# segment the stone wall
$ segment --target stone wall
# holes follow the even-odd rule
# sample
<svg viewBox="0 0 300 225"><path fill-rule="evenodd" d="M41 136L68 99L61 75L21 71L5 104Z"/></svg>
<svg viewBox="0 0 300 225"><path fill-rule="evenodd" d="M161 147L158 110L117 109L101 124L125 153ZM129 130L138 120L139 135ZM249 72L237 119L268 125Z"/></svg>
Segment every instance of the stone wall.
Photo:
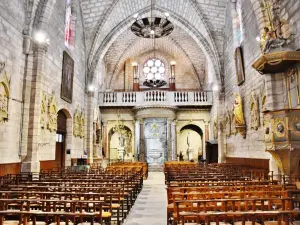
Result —
<svg viewBox="0 0 300 225"><path fill-rule="evenodd" d="M50 26L48 28L47 32L49 36L50 42L46 56L45 67L44 90L47 95L55 94L58 101L58 110L62 109L66 109L72 118L78 106L81 110L85 110L85 122L87 114L86 106L87 102L86 89L86 80L85 55L84 34L80 7L77 7L75 12L76 16L76 35L75 48L71 50L64 46L65 13L66 1L60 0L55 3L52 13ZM66 51L74 61L73 96L72 103L69 103L60 98L61 89L62 73L63 51ZM44 138L48 144L44 145L40 150L40 155L42 160L53 160L55 156L55 132L44 131L45 133ZM68 149L71 149L71 158L77 158L83 156L83 151L86 147L84 139L76 138L72 135L68 135L67 140L69 143ZM72 127L67 132L72 132ZM41 143L45 141L41 139Z"/></svg>
<svg viewBox="0 0 300 225"><path fill-rule="evenodd" d="M234 3L228 3L226 21L224 33L225 34L224 53L225 98L224 110L231 110L234 102L233 92L239 93L243 100L244 108L244 113L247 126L247 135L245 139L239 134L226 138L225 143L226 147L225 151L227 156L233 157L250 158L270 158L269 154L264 152L265 148L263 135L262 120L262 111L261 100L264 89L266 89L268 102L272 103L268 109L277 109L285 107L285 101L284 94L285 92L281 74L271 75L261 75L251 66L254 62L261 54L258 42L256 41L256 37L260 36L260 32L259 28L262 25L257 22L257 12L259 11L259 7L253 7L251 0L246 0L242 2L243 13L242 14L244 26L244 40L241 46L242 47L245 72L245 83L240 86L237 86L234 60L234 50L237 47L234 40L231 10ZM260 127L257 131L251 130L250 123L250 98L253 91L259 99L260 117ZM285 15L293 22L296 29L300 26L299 20L299 16L296 12L300 7L299 1L284 1L282 5L286 8L281 14ZM296 50L299 46L299 32L294 37L295 39L290 47ZM271 87L271 79L273 84Z"/></svg>
<svg viewBox="0 0 300 225"><path fill-rule="evenodd" d="M10 90L11 88L9 103L9 120L0 125L0 151L1 155L0 159L0 163L11 163L20 162L19 151L20 153L20 136L21 130L20 130L22 106L22 90L24 70L24 58L22 52L23 37L22 36L23 25L25 21L25 1L13 0L0 1L0 62L5 62L6 64L5 70L10 79Z"/></svg>

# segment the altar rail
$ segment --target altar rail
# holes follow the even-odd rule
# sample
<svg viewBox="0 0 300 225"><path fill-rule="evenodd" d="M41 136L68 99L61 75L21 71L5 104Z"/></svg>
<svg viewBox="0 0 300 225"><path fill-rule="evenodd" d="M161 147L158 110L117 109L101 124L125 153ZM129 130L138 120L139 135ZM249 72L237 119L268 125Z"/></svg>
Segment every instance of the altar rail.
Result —
<svg viewBox="0 0 300 225"><path fill-rule="evenodd" d="M103 92L99 93L99 106L144 106L151 105L172 106L211 106L213 102L212 92L208 91L200 92L174 92L155 90L150 91L138 92Z"/></svg>

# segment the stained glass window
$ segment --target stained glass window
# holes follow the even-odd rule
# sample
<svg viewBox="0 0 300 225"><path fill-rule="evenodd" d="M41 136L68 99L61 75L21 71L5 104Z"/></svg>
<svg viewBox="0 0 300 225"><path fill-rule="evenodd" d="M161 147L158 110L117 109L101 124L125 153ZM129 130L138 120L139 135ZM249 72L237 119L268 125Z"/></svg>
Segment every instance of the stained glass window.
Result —
<svg viewBox="0 0 300 225"><path fill-rule="evenodd" d="M242 15L242 8L241 1L239 0L235 3L235 11L233 16L234 32L235 33L234 35L236 39L237 44L239 47L242 43L244 38L243 22Z"/></svg>
<svg viewBox="0 0 300 225"><path fill-rule="evenodd" d="M165 75L165 66L163 62L161 60L157 59L154 58L149 60L144 64L144 68L143 69L144 75L146 80L163 80Z"/></svg>
<svg viewBox="0 0 300 225"><path fill-rule="evenodd" d="M66 7L65 24L65 39L64 37L65 46L70 49L74 48L75 44L75 32L76 18L72 11L72 0L66 0Z"/></svg>

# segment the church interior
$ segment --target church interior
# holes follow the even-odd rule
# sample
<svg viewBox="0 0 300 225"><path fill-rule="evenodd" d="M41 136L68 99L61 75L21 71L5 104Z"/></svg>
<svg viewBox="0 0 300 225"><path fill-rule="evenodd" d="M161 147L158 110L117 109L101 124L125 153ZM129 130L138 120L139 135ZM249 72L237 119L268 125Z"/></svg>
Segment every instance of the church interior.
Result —
<svg viewBox="0 0 300 225"><path fill-rule="evenodd" d="M88 224L105 225L197 225L204 224L227 225L274 225L300 224L300 0L0 0L0 224L51 225L84 225Z"/></svg>

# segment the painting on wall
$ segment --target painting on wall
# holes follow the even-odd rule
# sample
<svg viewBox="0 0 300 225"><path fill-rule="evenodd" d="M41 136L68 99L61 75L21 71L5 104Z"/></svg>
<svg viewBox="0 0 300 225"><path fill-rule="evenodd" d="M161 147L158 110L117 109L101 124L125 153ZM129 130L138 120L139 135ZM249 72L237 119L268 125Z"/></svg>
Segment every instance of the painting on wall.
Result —
<svg viewBox="0 0 300 225"><path fill-rule="evenodd" d="M73 87L74 68L74 60L69 56L67 52L64 51L63 54L62 74L61 91L61 98L70 103L72 103Z"/></svg>
<svg viewBox="0 0 300 225"><path fill-rule="evenodd" d="M245 80L244 67L243 62L242 51L241 47L237 47L234 54L235 63L236 73L237 85L239 86L243 84Z"/></svg>

